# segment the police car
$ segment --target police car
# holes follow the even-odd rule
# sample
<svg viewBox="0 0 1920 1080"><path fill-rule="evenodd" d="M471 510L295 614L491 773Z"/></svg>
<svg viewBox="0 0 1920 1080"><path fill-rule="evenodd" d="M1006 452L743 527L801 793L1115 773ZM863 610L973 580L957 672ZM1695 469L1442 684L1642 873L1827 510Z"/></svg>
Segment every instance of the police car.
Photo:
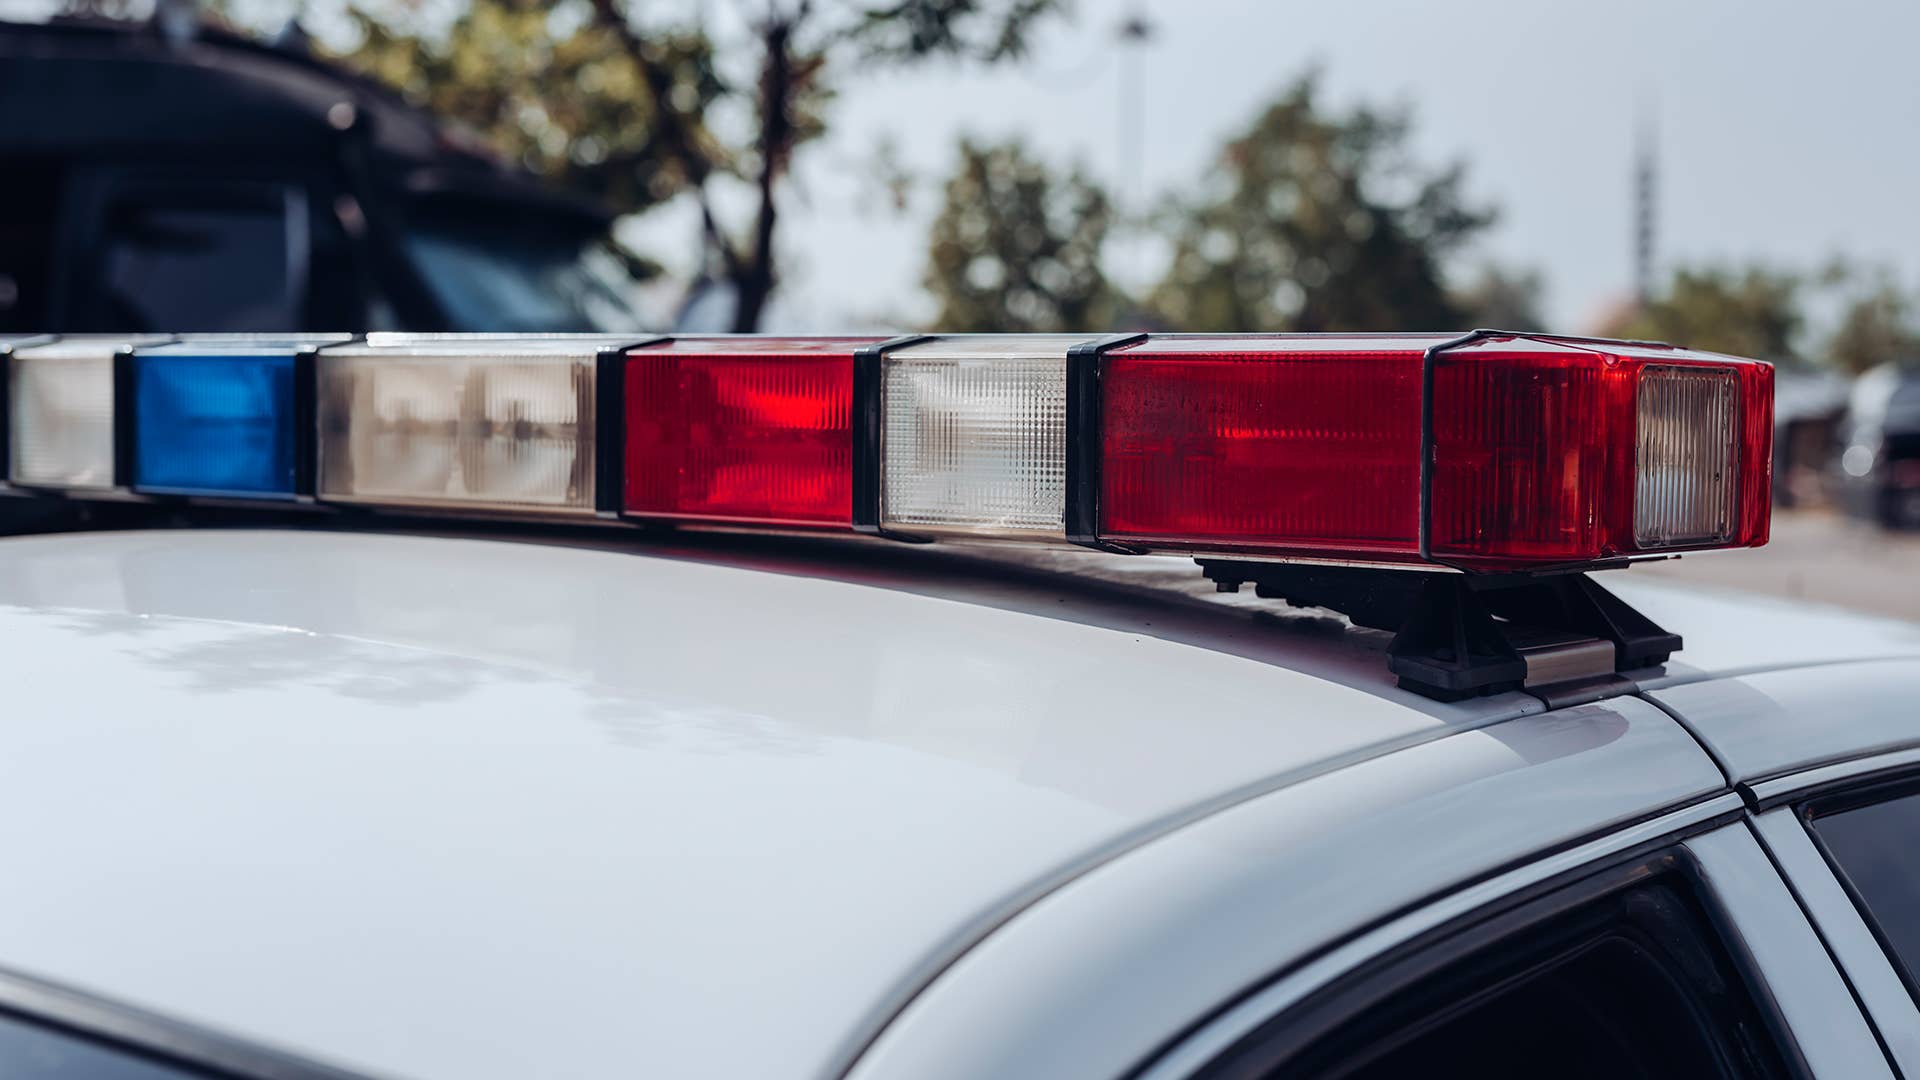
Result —
<svg viewBox="0 0 1920 1080"><path fill-rule="evenodd" d="M608 207L550 190L528 172L485 153L476 137L409 105L390 89L310 55L297 31L270 46L193 21L194 5L161 0L154 20L56 18L42 25L6 21L15 4L0 3L0 284L0 332L221 330L244 331L296 326L425 330L628 330L643 323L632 302L647 268L613 241Z"/></svg>
<svg viewBox="0 0 1920 1080"><path fill-rule="evenodd" d="M1480 332L1444 336L819 339L421 336L18 340L5 348L9 539L0 540L0 1074L35 1077L1388 1077L1920 1077L1920 627L1635 582L1632 561L1766 541L1772 376L1765 365L1656 345Z"/></svg>

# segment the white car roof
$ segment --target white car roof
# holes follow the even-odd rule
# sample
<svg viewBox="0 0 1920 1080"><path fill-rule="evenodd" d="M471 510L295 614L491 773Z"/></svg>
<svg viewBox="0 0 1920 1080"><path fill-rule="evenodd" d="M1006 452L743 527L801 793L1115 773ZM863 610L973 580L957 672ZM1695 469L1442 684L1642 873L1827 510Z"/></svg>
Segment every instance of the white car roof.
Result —
<svg viewBox="0 0 1920 1080"><path fill-rule="evenodd" d="M1545 710L1522 693L1444 705L1393 688L1381 655L1385 640L1307 612L1273 618L1073 577L1009 567L970 555L850 542L746 539L592 545L322 531L78 533L0 541L0 653L9 707L0 711L0 840L11 882L0 894L0 965L355 1069L421 1078L607 1074L763 1076L831 1073L967 948L1064 884L1156 838L1344 766ZM1685 657L1737 671L1769 665L1763 614L1740 602L1649 590L1632 596L1690 639ZM1920 652L1898 624L1858 623L1799 650L1802 657ZM1703 754L1630 791L1651 801L1695 797L1720 781ZM1199 577L1189 562L1090 557L1139 580ZM1704 647L1738 621L1746 650ZM1380 823L1417 840L1419 819ZM1667 678L1701 680L1708 670L1674 667ZM1669 723L1640 706L1634 724Z"/></svg>

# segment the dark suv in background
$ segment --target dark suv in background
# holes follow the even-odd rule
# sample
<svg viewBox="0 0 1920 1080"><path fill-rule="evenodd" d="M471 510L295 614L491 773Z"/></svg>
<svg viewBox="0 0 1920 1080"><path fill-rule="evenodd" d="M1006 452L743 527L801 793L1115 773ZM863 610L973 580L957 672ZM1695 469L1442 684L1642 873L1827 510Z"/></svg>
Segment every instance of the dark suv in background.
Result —
<svg viewBox="0 0 1920 1080"><path fill-rule="evenodd" d="M1839 459L1844 503L1857 517L1869 519L1891 528L1920 528L1920 369L1886 365L1867 372L1856 381L1842 425L1842 448Z"/></svg>
<svg viewBox="0 0 1920 1080"><path fill-rule="evenodd" d="M389 91L294 49L274 48L210 29L174 38L143 24L57 21L0 28L0 332L275 331L298 329L465 331L635 330L642 321L632 308L636 262L611 243L605 210L556 192L469 146Z"/></svg>

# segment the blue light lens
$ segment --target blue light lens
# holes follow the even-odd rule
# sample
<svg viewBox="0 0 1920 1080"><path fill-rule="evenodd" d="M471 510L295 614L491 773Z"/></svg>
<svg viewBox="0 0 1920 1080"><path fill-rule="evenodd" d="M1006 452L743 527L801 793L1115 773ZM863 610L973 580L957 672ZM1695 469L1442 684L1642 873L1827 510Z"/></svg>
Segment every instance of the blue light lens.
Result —
<svg viewBox="0 0 1920 1080"><path fill-rule="evenodd" d="M289 498L295 495L296 454L294 424L294 359L293 355L135 356L136 432L135 487L141 490Z"/></svg>

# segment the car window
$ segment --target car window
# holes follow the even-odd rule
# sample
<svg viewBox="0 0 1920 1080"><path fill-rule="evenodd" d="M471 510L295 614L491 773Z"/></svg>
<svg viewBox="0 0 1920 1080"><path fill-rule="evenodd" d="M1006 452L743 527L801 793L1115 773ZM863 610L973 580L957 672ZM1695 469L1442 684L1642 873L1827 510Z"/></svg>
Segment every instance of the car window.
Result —
<svg viewBox="0 0 1920 1080"><path fill-rule="evenodd" d="M627 266L603 238L534 219L500 222L428 220L417 223L406 238L406 247L421 275L442 305L450 324L457 330L502 332L635 331L643 324L633 306L633 294L638 285Z"/></svg>
<svg viewBox="0 0 1920 1080"><path fill-rule="evenodd" d="M1403 961L1404 972L1382 973L1332 996L1358 1012L1320 1028L1312 1016L1282 1016L1202 1074L1209 1077L1368 1080L1413 1076L1604 1078L1746 1078L1790 1075L1754 1000L1694 889L1676 870L1546 916L1519 916L1523 930L1490 924L1428 955Z"/></svg>
<svg viewBox="0 0 1920 1080"><path fill-rule="evenodd" d="M89 329L110 332L167 331L287 332L303 328L309 241L305 200L295 188L271 184L240 184L200 187L182 184L132 188L115 193L106 205L97 246L94 280L84 284L92 296L86 320Z"/></svg>
<svg viewBox="0 0 1920 1080"><path fill-rule="evenodd" d="M180 1080L185 1077L203 1077L211 1075L120 1050L0 1012L0 1075L12 1080Z"/></svg>
<svg viewBox="0 0 1920 1080"><path fill-rule="evenodd" d="M1909 785L1904 792L1886 792L1825 801L1812 807L1808 815L1810 829L1910 988L1920 987L1920 869L1920 793Z"/></svg>

